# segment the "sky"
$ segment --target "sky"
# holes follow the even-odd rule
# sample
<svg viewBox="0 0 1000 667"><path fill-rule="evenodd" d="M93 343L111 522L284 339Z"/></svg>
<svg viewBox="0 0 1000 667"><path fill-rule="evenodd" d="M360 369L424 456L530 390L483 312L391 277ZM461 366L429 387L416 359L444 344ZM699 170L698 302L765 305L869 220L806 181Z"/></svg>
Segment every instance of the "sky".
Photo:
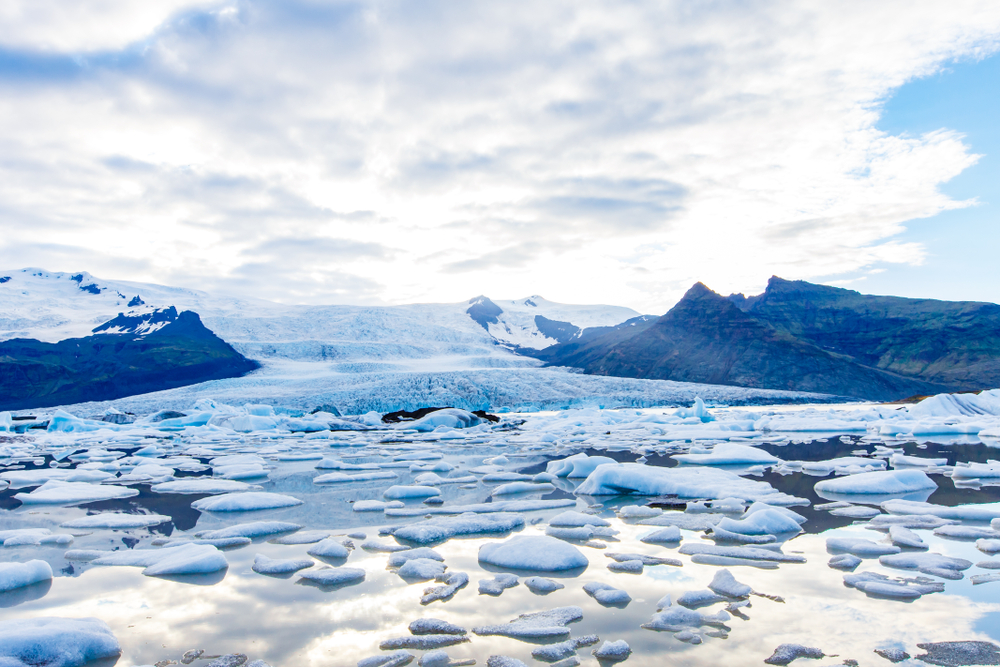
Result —
<svg viewBox="0 0 1000 667"><path fill-rule="evenodd" d="M538 294L559 302L616 304L655 314L665 312L697 280L721 293L762 291L771 275L826 283L872 293L1000 302L999 137L995 122L1000 86L1000 4L992 0L845 2L650 1L440 2L281 0L163 0L159 2L6 0L0 8L0 267L92 272L100 278L151 282L293 303L379 304L462 301L482 293L500 300Z"/></svg>

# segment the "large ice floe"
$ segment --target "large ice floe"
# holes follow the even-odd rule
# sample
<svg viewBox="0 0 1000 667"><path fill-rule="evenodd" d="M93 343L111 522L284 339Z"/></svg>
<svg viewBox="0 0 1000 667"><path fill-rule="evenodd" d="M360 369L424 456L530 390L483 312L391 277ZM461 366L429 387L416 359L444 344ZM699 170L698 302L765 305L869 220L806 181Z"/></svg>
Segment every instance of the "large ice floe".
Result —
<svg viewBox="0 0 1000 667"><path fill-rule="evenodd" d="M0 665L76 664L93 658L69 649L120 640L134 664L183 662L184 652L206 649L207 666L264 667L246 655L248 635L287 637L268 648L267 664L422 665L576 663L589 660L665 663L682 659L693 665L765 662L779 646L822 646L825 654L865 664L888 643L913 655L921 642L977 640L986 609L969 593L1000 585L1000 504L996 501L1000 392L977 395L940 396L912 405L725 407L702 402L678 409L580 409L502 414L496 422L458 408L430 412L416 420L384 423L381 413L335 414L333 398L315 412L276 405L228 405L208 400L127 416L128 402L105 414L78 407L0 416L0 502ZM21 634L47 641L55 657L36 664L11 642L4 622L39 621ZM73 644L66 624L41 620L99 616L113 632L90 628ZM904 610L952 620L948 631ZM316 658L301 657L312 640Z"/></svg>

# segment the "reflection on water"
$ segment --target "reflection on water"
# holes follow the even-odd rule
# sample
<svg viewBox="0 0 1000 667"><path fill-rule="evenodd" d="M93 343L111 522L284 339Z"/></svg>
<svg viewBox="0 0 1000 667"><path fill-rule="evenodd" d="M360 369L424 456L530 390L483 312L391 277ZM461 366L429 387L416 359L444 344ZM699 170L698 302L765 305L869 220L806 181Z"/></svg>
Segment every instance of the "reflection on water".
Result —
<svg viewBox="0 0 1000 667"><path fill-rule="evenodd" d="M761 664L781 642L819 647L827 654L868 664L883 664L872 652L882 646L904 646L912 653L918 642L1000 638L1000 583L973 586L968 578L945 582L945 590L908 603L872 598L843 584L842 573L827 567L826 537L835 535L880 540L884 535L854 525L851 519L808 507L793 508L807 517L806 532L784 544L783 551L805 555L806 564L783 564L776 570L730 567L737 579L761 593L782 598L782 602L755 595L743 618L731 617L722 638L704 635L704 645L683 644L670 633L640 629L654 613L660 597L705 589L719 568L696 564L673 548L641 543L637 538L651 528L619 520L610 508L645 500L629 497L601 499L603 514L621 534L604 550L581 546L591 564L582 571L561 574L565 588L543 596L533 594L522 583L496 598L477 594L477 581L503 570L478 564L478 546L494 538L453 539L435 547L451 571L468 572L472 581L449 601L420 606L419 599L428 583L408 583L386 568L387 555L355 548L345 564L366 570L364 582L334 589L298 584L299 576L271 577L250 570L256 553L273 558L304 558L310 545L278 545L259 538L250 546L225 551L229 569L209 575L163 578L144 577L139 568L103 567L63 559L63 549L50 546L0 548L3 561L48 560L59 577L0 596L0 619L40 616L97 617L108 623L125 649L119 665L142 665L180 657L186 650L202 648L209 654L240 652L276 665L348 665L379 652L380 641L408 634L407 624L420 617L438 618L469 628L506 622L519 614L568 605L583 607L585 618L571 626L574 637L594 633L608 640L626 639L633 651L628 666ZM252 520L290 521L344 535L358 530L376 538L378 526L402 524L378 513L352 512L350 500L379 499L387 483L365 483L337 488L312 484L314 461L276 464L264 489L303 498L304 506L234 516L202 514L189 507L198 496L158 495L142 485L140 496L83 507L13 507L0 514L0 529L44 526L61 533L58 524L96 509L169 514L172 525L124 531L99 530L77 536L73 549L149 548L150 541ZM473 641L446 649L453 658L476 658L482 665L490 654L510 655L533 665L532 644L508 638L471 636ZM641 575L610 573L605 550L677 557L684 566L647 566ZM765 447L784 459L802 459L821 450L820 459L846 455L864 445L832 439L819 443ZM945 504L992 501L1000 498L997 487L955 488L950 479L935 474L939 487L930 500ZM812 487L821 477L765 472L757 477L781 491L821 504ZM933 552L977 562L986 559L973 542L943 539L918 529ZM984 461L995 454L985 446L968 444L957 448L907 445L907 453ZM604 582L626 590L633 599L624 609L603 607L582 590L587 582ZM442 485L442 496L449 505L488 501L489 487L480 483L474 490ZM448 462L470 469L498 451L480 445L445 457ZM563 510L527 513L524 534L543 534L546 520ZM515 458L508 469L536 472L544 468L545 456ZM575 483L560 479L548 498L571 498ZM881 567L876 559L867 559L859 568L903 577L912 574ZM406 483L413 478L407 468L395 468L400 478L389 483ZM669 457L646 454L650 464L672 465ZM683 531L684 542L704 542L699 532ZM639 454L618 450L615 459L631 461ZM596 664L587 648L579 653L585 664ZM723 607L718 605L699 610L714 613Z"/></svg>

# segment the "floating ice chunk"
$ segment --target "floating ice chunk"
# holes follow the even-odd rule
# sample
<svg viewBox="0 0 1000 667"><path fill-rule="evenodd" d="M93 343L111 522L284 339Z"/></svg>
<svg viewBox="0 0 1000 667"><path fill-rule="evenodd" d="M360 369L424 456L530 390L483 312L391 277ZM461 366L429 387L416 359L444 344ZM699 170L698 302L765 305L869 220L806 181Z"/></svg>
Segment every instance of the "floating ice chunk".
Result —
<svg viewBox="0 0 1000 667"><path fill-rule="evenodd" d="M791 563L806 563L805 557L797 554L785 554L777 550L740 546L723 546L693 543L685 543L679 550L680 554L691 555L706 555L728 557L728 558Z"/></svg>
<svg viewBox="0 0 1000 667"><path fill-rule="evenodd" d="M289 535L286 535L270 540L271 543L283 545L293 545L314 544L323 540L330 536L330 532L326 530L312 530L310 531L299 531Z"/></svg>
<svg viewBox="0 0 1000 667"><path fill-rule="evenodd" d="M490 483L499 482L524 481L531 479L531 476L520 473L505 471L500 471L498 472L491 472L483 476L482 481Z"/></svg>
<svg viewBox="0 0 1000 667"><path fill-rule="evenodd" d="M799 658L821 659L825 656L822 650L797 644L782 644L776 648L771 656L763 661L767 664L784 666Z"/></svg>
<svg viewBox="0 0 1000 667"><path fill-rule="evenodd" d="M416 620L410 623L408 627L409 631L414 635L442 634L463 635L467 634L466 628L439 619L429 618L425 618Z"/></svg>
<svg viewBox="0 0 1000 667"><path fill-rule="evenodd" d="M473 665L477 662L473 659L452 660L444 650L436 650L425 653L419 660L419 667L455 667Z"/></svg>
<svg viewBox="0 0 1000 667"><path fill-rule="evenodd" d="M890 526L897 525L912 529L934 529L946 525L957 524L958 520L946 519L930 515L917 515L910 515L897 516L889 515L879 515L872 518L868 523L867 528L884 532L888 531Z"/></svg>
<svg viewBox="0 0 1000 667"><path fill-rule="evenodd" d="M841 554L832 557L828 562L828 566L832 568L847 571L853 571L862 561L862 559L851 554Z"/></svg>
<svg viewBox="0 0 1000 667"><path fill-rule="evenodd" d="M138 496L139 490L125 487L92 484L83 482L63 482L56 480L51 480L29 493L17 493L13 497L26 505L35 504L52 504L71 505Z"/></svg>
<svg viewBox="0 0 1000 667"><path fill-rule="evenodd" d="M670 544L680 542L682 537L679 527L673 526L664 528L645 533L638 538L640 542L651 544Z"/></svg>
<svg viewBox="0 0 1000 667"><path fill-rule="evenodd" d="M228 563L224 555L216 547L208 545L184 544L160 549L138 549L125 551L109 552L91 561L95 565L144 567L143 575L152 576L202 574L216 572L228 567Z"/></svg>
<svg viewBox="0 0 1000 667"><path fill-rule="evenodd" d="M932 534L942 537L960 540L974 540L982 538L1000 538L1000 533L990 528L955 525L946 525L935 529Z"/></svg>
<svg viewBox="0 0 1000 667"><path fill-rule="evenodd" d="M644 568L644 564L642 560L635 559L631 560L616 561L607 565L608 569L613 572L633 574L642 574Z"/></svg>
<svg viewBox="0 0 1000 667"><path fill-rule="evenodd" d="M846 472L850 470L868 471L885 470L886 462L882 459L858 457L840 457L821 461L802 461L790 462L798 465L804 474L818 476L826 476L833 472Z"/></svg>
<svg viewBox="0 0 1000 667"><path fill-rule="evenodd" d="M435 579L443 574L448 567L437 560L426 558L410 558L398 569L397 574L405 580L412 581L424 581Z"/></svg>
<svg viewBox="0 0 1000 667"><path fill-rule="evenodd" d="M991 555L996 553L1000 553L1000 539L980 539L976 541L976 548L985 553Z"/></svg>
<svg viewBox="0 0 1000 667"><path fill-rule="evenodd" d="M337 472L320 475L312 479L314 484L328 484L372 481L391 479L396 479L398 475L388 471L373 471L348 474ZM411 487L391 487L394 488L413 488Z"/></svg>
<svg viewBox="0 0 1000 667"><path fill-rule="evenodd" d="M1000 581L1000 573L989 573L987 574L981 574L970 576L970 582L974 585L978 585L991 582Z"/></svg>
<svg viewBox="0 0 1000 667"><path fill-rule="evenodd" d="M316 563L309 559L273 559L261 554L256 554L253 565L251 569L255 572L267 575L277 575L290 574L311 567Z"/></svg>
<svg viewBox="0 0 1000 667"><path fill-rule="evenodd" d="M746 535L729 531L717 525L711 528L710 538L718 544L731 544L729 543L752 545L759 545L773 543L777 541L776 536L771 534L755 535Z"/></svg>
<svg viewBox="0 0 1000 667"><path fill-rule="evenodd" d="M31 560L24 563L10 562L0 564L0 592L5 592L43 581L51 580L53 575L51 568L47 562L40 560ZM0 628L0 635L4 634Z"/></svg>
<svg viewBox="0 0 1000 667"><path fill-rule="evenodd" d="M518 482L512 482L498 486L493 490L492 495L494 496L520 494L521 493L542 492L546 493L554 490L555 486L550 483Z"/></svg>
<svg viewBox="0 0 1000 667"><path fill-rule="evenodd" d="M915 599L926 594L944 591L944 584L928 580L924 583L891 578L882 574L871 572L864 572L856 574L844 574L844 581L846 585L862 591L871 596L904 599Z"/></svg>
<svg viewBox="0 0 1000 667"><path fill-rule="evenodd" d="M937 484L921 470L911 469L900 470L868 472L836 478L821 480L814 485L814 489L819 493L842 494L876 494L880 495L905 494L937 488Z"/></svg>
<svg viewBox="0 0 1000 667"><path fill-rule="evenodd" d="M394 638L380 642L379 647L382 650L407 649L430 650L467 643L471 640L465 635L445 634L439 635L427 634L425 635L413 635Z"/></svg>
<svg viewBox="0 0 1000 667"><path fill-rule="evenodd" d="M923 573L950 579L962 579L961 572L971 567L972 563L968 560L927 553L903 553L879 557L879 563L887 567L902 569L915 569Z"/></svg>
<svg viewBox="0 0 1000 667"><path fill-rule="evenodd" d="M564 626L570 623L583 619L583 610L576 606L567 606L545 611L523 614L503 625L482 626L473 628L473 633L482 636L502 636L525 640L534 640L557 637L564 637L570 635L570 629Z"/></svg>
<svg viewBox="0 0 1000 667"><path fill-rule="evenodd" d="M826 540L827 551L832 554L847 553L864 558L869 558L886 555L899 554L901 550L898 546L876 543L866 539L849 537L831 537Z"/></svg>
<svg viewBox="0 0 1000 667"><path fill-rule="evenodd" d="M571 528L565 528L549 526L546 530L545 534L559 539L568 540L585 541L589 540L594 536L595 532L594 527L586 526Z"/></svg>
<svg viewBox="0 0 1000 667"><path fill-rule="evenodd" d="M383 543L373 539L364 542L360 545L363 550L384 553L393 553L411 550L412 547L405 545Z"/></svg>
<svg viewBox="0 0 1000 667"><path fill-rule="evenodd" d="M259 521L238 524L221 529L196 532L197 537L205 539L218 539L236 537L256 538L300 530L302 526L294 523L274 521Z"/></svg>
<svg viewBox="0 0 1000 667"><path fill-rule="evenodd" d="M404 667L409 664L414 660L414 656L405 650L400 650L392 653L369 657L361 660L357 663L357 667Z"/></svg>
<svg viewBox="0 0 1000 667"><path fill-rule="evenodd" d="M476 477L471 475L454 477L442 477L433 472L425 472L415 477L414 482L418 485L430 485L435 486L445 484L463 484L478 481Z"/></svg>
<svg viewBox="0 0 1000 667"><path fill-rule="evenodd" d="M389 487L383 494L383 497L394 500L413 499L421 499L440 495L440 490L436 488L427 486L403 486L397 485Z"/></svg>
<svg viewBox="0 0 1000 667"><path fill-rule="evenodd" d="M332 538L327 538L316 543L308 549L306 553L319 558L335 559L346 559L350 554L350 550L341 543Z"/></svg>
<svg viewBox="0 0 1000 667"><path fill-rule="evenodd" d="M920 549L928 549L929 547L915 532L903 526L895 525L889 526L889 536L892 544L896 546Z"/></svg>
<svg viewBox="0 0 1000 667"><path fill-rule="evenodd" d="M378 470L379 465L374 463L356 464L347 463L337 458L324 458L314 467L318 469L345 470Z"/></svg>
<svg viewBox="0 0 1000 667"><path fill-rule="evenodd" d="M62 545L69 545L74 539L72 535L64 534L52 534L48 529L40 528L30 528L26 529L16 529L0 531L0 542L4 547L19 546L38 546L43 544Z"/></svg>
<svg viewBox="0 0 1000 667"><path fill-rule="evenodd" d="M770 465L780 462L780 459L763 450L750 446L733 443L721 443L714 446L710 453L698 454L675 454L670 457L682 463L701 465L748 465L759 464Z"/></svg>
<svg viewBox="0 0 1000 667"><path fill-rule="evenodd" d="M680 408L675 411L673 416L680 419L697 419L703 423L711 422L715 420L714 416L710 414L706 407L704 402L700 397L696 397L694 402L691 408Z"/></svg>
<svg viewBox="0 0 1000 667"><path fill-rule="evenodd" d="M545 471L558 477L579 478L587 477L601 464L616 464L616 460L602 456L588 456L580 452L565 459L548 462Z"/></svg>
<svg viewBox="0 0 1000 667"><path fill-rule="evenodd" d="M504 590L517 586L519 583L517 576L510 574L498 574L492 579L479 580L479 593L494 596L500 596Z"/></svg>
<svg viewBox="0 0 1000 667"><path fill-rule="evenodd" d="M593 645L601 641L597 635L587 635L579 637L537 648L532 651L532 657L543 662L554 662L572 656L581 648Z"/></svg>
<svg viewBox="0 0 1000 667"><path fill-rule="evenodd" d="M730 615L724 611L720 611L715 614L706 614L680 606L668 606L653 615L652 619L641 627L645 629L660 631L677 632L690 628L698 628L703 626L718 627L724 627L725 622L730 619Z"/></svg>
<svg viewBox="0 0 1000 667"><path fill-rule="evenodd" d="M219 479L203 477L178 480L152 485L151 490L157 493L192 494L221 494L254 490L262 487L235 480Z"/></svg>
<svg viewBox="0 0 1000 667"><path fill-rule="evenodd" d="M116 659L122 654L119 643L106 623L94 618L72 619L48 617L16 618L0 622L0 653L5 667L43 666L48 667L78 667L98 661Z"/></svg>
<svg viewBox="0 0 1000 667"><path fill-rule="evenodd" d="M469 412L458 408L446 408L432 412L417 420L400 422L394 425L395 428L425 432L430 432L442 426L447 428L456 429L470 428L482 424L484 420Z"/></svg>
<svg viewBox="0 0 1000 667"><path fill-rule="evenodd" d="M352 508L354 512L384 512L386 507L389 503L377 500L358 500L353 503Z"/></svg>
<svg viewBox="0 0 1000 667"><path fill-rule="evenodd" d="M928 664L953 666L966 665L995 665L1000 664L1000 647L990 642L978 641L954 641L916 644L920 648L928 652L923 655L917 655L916 659Z"/></svg>
<svg viewBox="0 0 1000 667"><path fill-rule="evenodd" d="M737 581L730 571L726 569L717 571L708 587L713 592L732 598L744 598L750 595L752 591L751 587Z"/></svg>
<svg viewBox="0 0 1000 667"><path fill-rule="evenodd" d="M490 655L487 659L486 667L529 667L522 661L508 656L496 655Z"/></svg>
<svg viewBox="0 0 1000 667"><path fill-rule="evenodd" d="M441 542L462 535L500 534L524 527L524 518L515 514L497 513L480 515L474 514L465 514L454 517L440 517L408 525L394 530L392 534L398 539L418 544L427 544Z"/></svg>
<svg viewBox="0 0 1000 667"><path fill-rule="evenodd" d="M554 509L576 505L575 501L570 499L558 499L554 500L509 500L467 505L456 505L440 507L415 507L395 509L389 504L386 508L386 516L396 516L403 517L433 514L451 515L468 513L485 514L499 512L518 512Z"/></svg>
<svg viewBox="0 0 1000 667"><path fill-rule="evenodd" d="M50 480L69 482L93 483L113 479L115 475L101 470L81 469L40 468L28 470L10 470L0 473L0 480L8 481L10 487L15 489L41 485Z"/></svg>
<svg viewBox="0 0 1000 667"><path fill-rule="evenodd" d="M946 519L952 519L962 521L990 521L995 518L1000 518L1000 503L971 504L952 506L943 506L930 503L901 500L890 500L882 503L882 509L893 514L912 514L931 515Z"/></svg>
<svg viewBox="0 0 1000 667"><path fill-rule="evenodd" d="M592 654L601 661L613 663L625 661L631 654L631 650L628 644L625 640L619 640L615 641L605 641L599 648L592 651Z"/></svg>
<svg viewBox="0 0 1000 667"><path fill-rule="evenodd" d="M895 452L890 455L889 460L893 467L897 468L908 467L931 468L939 467L947 465L947 458L928 458L905 455L901 453Z"/></svg>
<svg viewBox="0 0 1000 667"><path fill-rule="evenodd" d="M192 503L192 507L200 511L226 512L237 511L253 511L289 507L303 504L302 500L287 495L264 492L246 492L242 493L232 493L204 498Z"/></svg>
<svg viewBox="0 0 1000 667"><path fill-rule="evenodd" d="M469 581L469 577L467 573L461 572L453 572L442 576L436 580L444 585L440 586L426 588L420 600L421 604L425 605L438 600L446 601L452 598L457 591L465 587Z"/></svg>
<svg viewBox="0 0 1000 667"><path fill-rule="evenodd" d="M564 588L564 585L551 579L535 576L524 579L525 586L533 593L537 595L545 595Z"/></svg>
<svg viewBox="0 0 1000 667"><path fill-rule="evenodd" d="M1000 415L999 395L996 389L975 394L968 393L962 394L939 394L922 400L909 408L909 416L918 418L935 417Z"/></svg>
<svg viewBox="0 0 1000 667"><path fill-rule="evenodd" d="M737 497L744 500L764 500L768 502L781 504L794 499L777 491L767 483L743 478L732 472L718 468L704 467L679 467L669 468L630 463L616 464L599 465L575 491L580 495L620 495L627 494L657 496L676 496L680 498L720 498Z"/></svg>
<svg viewBox="0 0 1000 667"><path fill-rule="evenodd" d="M582 587L585 592L603 606L623 607L628 605L632 599L626 591L605 583L597 582L589 582Z"/></svg>
<svg viewBox="0 0 1000 667"><path fill-rule="evenodd" d="M619 563L631 561L638 561L647 566L664 565L668 565L680 567L683 563L676 559L633 553L623 553L611 552L604 555Z"/></svg>
<svg viewBox="0 0 1000 667"><path fill-rule="evenodd" d="M358 568L337 567L333 568L328 567L310 570L305 572L300 575L301 579L321 585L326 586L333 586L358 583L364 580L365 576L365 570Z"/></svg>
<svg viewBox="0 0 1000 667"><path fill-rule="evenodd" d="M876 654L891 662L896 663L901 662L910 658L910 656L906 651L901 648L895 647L885 647L873 650Z"/></svg>
<svg viewBox="0 0 1000 667"><path fill-rule="evenodd" d="M848 507L836 508L830 511L830 515L859 519L869 519L882 513L877 509L870 507L858 505L852 505Z"/></svg>
<svg viewBox="0 0 1000 667"><path fill-rule="evenodd" d="M445 559L437 552L430 548L424 547L420 547L392 553L389 557L387 566L391 568L400 567L410 560L415 559L428 559L441 562Z"/></svg>
<svg viewBox="0 0 1000 667"><path fill-rule="evenodd" d="M720 602L730 602L729 598L718 594L710 590L702 590L698 591L688 591L679 596L676 601L677 604L687 608L696 609L704 606L708 606Z"/></svg>
<svg viewBox="0 0 1000 667"><path fill-rule="evenodd" d="M478 557L480 562L504 568L524 570L549 571L560 571L586 567L589 561L576 547L566 542L547 536L522 536L513 537L501 543L487 543L480 547Z"/></svg>
<svg viewBox="0 0 1000 667"><path fill-rule="evenodd" d="M798 533L802 531L798 522L776 508L769 508L748 513L744 518L734 520L724 516L717 525L719 529L743 535L774 535L790 533Z"/></svg>
<svg viewBox="0 0 1000 667"><path fill-rule="evenodd" d="M213 467L213 477L232 480L255 479L268 476L268 469L262 465L257 463L252 463L248 464L241 464Z"/></svg>
<svg viewBox="0 0 1000 667"><path fill-rule="evenodd" d="M662 514L663 510L659 508L642 505L628 505L620 507L617 511L619 518L626 519L638 519L658 516Z"/></svg>
<svg viewBox="0 0 1000 667"><path fill-rule="evenodd" d="M985 479L1000 478L1000 462L996 461L991 461L987 463L970 462L966 464L959 464L954 467L951 474L952 479Z"/></svg>
<svg viewBox="0 0 1000 667"><path fill-rule="evenodd" d="M976 567L987 569L1000 569L1000 560L989 560L987 561L981 561L976 563Z"/></svg>

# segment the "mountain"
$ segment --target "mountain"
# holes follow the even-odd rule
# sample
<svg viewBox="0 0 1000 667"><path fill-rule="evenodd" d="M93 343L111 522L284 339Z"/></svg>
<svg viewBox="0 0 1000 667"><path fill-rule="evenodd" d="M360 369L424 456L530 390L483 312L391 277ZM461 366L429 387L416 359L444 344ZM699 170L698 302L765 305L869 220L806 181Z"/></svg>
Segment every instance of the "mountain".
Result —
<svg viewBox="0 0 1000 667"><path fill-rule="evenodd" d="M723 298L698 282L664 317L626 327L614 327L585 341L561 343L536 355L550 365L572 365L592 374L829 393L858 398L885 400L949 390L981 389L1000 385L1000 305L869 296L848 290L772 278L764 294L748 298L738 295Z"/></svg>
<svg viewBox="0 0 1000 667"><path fill-rule="evenodd" d="M106 400L189 385L217 379L240 377L259 367L256 362L246 359L205 327L196 313L186 311L179 313L172 308L131 315L122 314L94 328L92 335L49 343L33 339L15 338L0 343L0 410L35 408L87 401Z"/></svg>

